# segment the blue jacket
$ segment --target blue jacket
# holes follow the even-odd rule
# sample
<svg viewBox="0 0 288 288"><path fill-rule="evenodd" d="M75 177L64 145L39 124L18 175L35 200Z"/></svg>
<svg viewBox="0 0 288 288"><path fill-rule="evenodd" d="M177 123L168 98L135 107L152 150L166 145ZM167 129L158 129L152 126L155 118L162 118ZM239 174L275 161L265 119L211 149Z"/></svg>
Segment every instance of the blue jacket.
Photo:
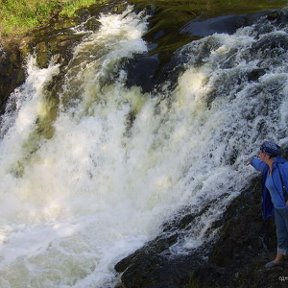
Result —
<svg viewBox="0 0 288 288"><path fill-rule="evenodd" d="M269 170L269 166L258 158L254 156L249 163L257 170L262 172L262 210L263 218L266 219L273 215L273 209L274 209L269 190L265 187L266 178L268 174ZM279 173L281 173L283 181L283 184L286 188L287 193L288 191L288 161L281 157L275 157L272 168L273 174L272 172L272 177L275 185L277 189L282 194L284 200L283 188L281 178Z"/></svg>

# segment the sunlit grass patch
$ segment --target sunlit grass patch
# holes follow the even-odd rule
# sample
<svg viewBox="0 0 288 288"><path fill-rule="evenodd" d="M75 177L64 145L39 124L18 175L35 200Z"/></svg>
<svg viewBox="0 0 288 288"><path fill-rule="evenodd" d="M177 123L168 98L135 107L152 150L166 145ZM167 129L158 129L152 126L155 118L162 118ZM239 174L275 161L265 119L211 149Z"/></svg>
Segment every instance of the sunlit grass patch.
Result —
<svg viewBox="0 0 288 288"><path fill-rule="evenodd" d="M21 0L16 1L12 0L0 0L1 6L0 14L1 34L5 35L23 33L34 27L38 25L48 17L53 10L58 6L56 1L34 0L25 1Z"/></svg>
<svg viewBox="0 0 288 288"><path fill-rule="evenodd" d="M48 22L51 16L57 12L62 16L66 16L70 17L74 16L77 10L83 7L87 7L91 5L97 3L101 3L105 0L49 0L51 1L43 0L0 0L0 37L9 37L16 35L23 34L32 29Z"/></svg>
<svg viewBox="0 0 288 288"><path fill-rule="evenodd" d="M66 3L64 4L62 9L60 15L64 15L70 17L72 17L78 9L82 8L83 7L87 7L96 3L102 3L106 1L100 0L72 0L70 1L66 1Z"/></svg>

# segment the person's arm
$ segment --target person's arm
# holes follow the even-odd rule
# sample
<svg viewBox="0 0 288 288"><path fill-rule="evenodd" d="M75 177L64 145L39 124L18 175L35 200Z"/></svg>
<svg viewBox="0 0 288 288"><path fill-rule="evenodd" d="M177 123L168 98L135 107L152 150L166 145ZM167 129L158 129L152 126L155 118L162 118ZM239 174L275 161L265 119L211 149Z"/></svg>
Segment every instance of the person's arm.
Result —
<svg viewBox="0 0 288 288"><path fill-rule="evenodd" d="M263 171L265 168L267 164L258 158L259 157L254 156L250 161L250 164L257 170L263 172Z"/></svg>

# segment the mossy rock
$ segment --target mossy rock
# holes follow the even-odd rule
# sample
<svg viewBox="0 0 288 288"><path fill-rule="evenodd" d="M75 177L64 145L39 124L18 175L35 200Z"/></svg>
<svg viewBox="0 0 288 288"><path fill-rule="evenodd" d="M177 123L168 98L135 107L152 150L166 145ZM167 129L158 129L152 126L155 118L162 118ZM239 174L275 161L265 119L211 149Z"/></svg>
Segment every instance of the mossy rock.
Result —
<svg viewBox="0 0 288 288"><path fill-rule="evenodd" d="M20 85L25 81L25 70L23 66L23 56L20 52L17 47L13 47L8 51L2 52L2 57L0 57L0 115L4 112L6 104L8 97L15 88Z"/></svg>

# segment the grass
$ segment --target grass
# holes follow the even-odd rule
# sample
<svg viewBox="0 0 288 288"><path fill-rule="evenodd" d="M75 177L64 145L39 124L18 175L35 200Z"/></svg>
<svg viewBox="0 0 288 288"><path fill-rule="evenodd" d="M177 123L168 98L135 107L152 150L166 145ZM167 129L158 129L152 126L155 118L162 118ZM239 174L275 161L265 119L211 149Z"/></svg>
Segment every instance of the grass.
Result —
<svg viewBox="0 0 288 288"><path fill-rule="evenodd" d="M22 35L34 28L41 25L48 23L51 16L57 12L60 16L65 17L73 17L78 9L83 7L87 7L91 5L96 3L103 2L103 0L0 0L0 39L3 38L12 37L16 35Z"/></svg>
<svg viewBox="0 0 288 288"><path fill-rule="evenodd" d="M74 16L75 12L79 9L83 7L87 7L93 4L98 3L104 2L105 1L95 0L69 0L71 1L66 1L66 3L64 4L60 13L60 15L62 15L70 17Z"/></svg>

